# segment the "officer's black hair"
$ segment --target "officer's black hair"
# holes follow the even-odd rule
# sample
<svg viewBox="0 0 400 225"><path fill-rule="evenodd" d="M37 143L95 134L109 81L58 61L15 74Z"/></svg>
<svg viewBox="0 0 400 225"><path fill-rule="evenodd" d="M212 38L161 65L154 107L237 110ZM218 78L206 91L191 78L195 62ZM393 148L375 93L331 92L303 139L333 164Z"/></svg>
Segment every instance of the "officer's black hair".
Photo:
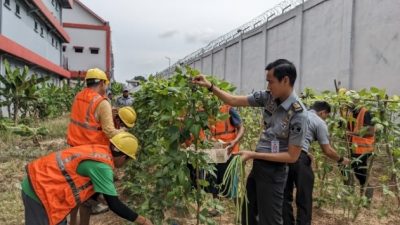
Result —
<svg viewBox="0 0 400 225"><path fill-rule="evenodd" d="M331 112L331 107L329 103L325 101L316 101L316 103L315 101L311 107L311 109L315 110L317 112L324 111L324 110L329 113Z"/></svg>
<svg viewBox="0 0 400 225"><path fill-rule="evenodd" d="M93 87L95 87L99 85L101 80L97 79L86 79L86 86L90 88Z"/></svg>
<svg viewBox="0 0 400 225"><path fill-rule="evenodd" d="M115 146L114 147L112 143L110 143L111 153L113 157L118 157L126 155L128 158L128 155L127 155L121 151L120 152ZM113 150L115 149L118 150L118 151Z"/></svg>
<svg viewBox="0 0 400 225"><path fill-rule="evenodd" d="M297 74L296 69L293 63L288 60L284 59L278 59L273 62L268 64L265 69L267 71L274 69L273 74L278 80L278 81L282 81L285 76L287 76L289 79L290 85L293 87L296 80Z"/></svg>
<svg viewBox="0 0 400 225"><path fill-rule="evenodd" d="M116 151L112 150L111 152L113 157L127 156L125 157L129 158L130 158L130 157L121 151Z"/></svg>

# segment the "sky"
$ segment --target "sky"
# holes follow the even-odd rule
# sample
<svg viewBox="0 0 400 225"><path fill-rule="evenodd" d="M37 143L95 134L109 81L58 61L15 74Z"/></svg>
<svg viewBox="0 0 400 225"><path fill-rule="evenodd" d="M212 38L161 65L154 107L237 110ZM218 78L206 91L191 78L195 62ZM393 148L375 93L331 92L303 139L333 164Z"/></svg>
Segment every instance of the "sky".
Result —
<svg viewBox="0 0 400 225"><path fill-rule="evenodd" d="M163 0L117 0L113 1L105 0L79 0L98 15L110 23L112 34L112 45L114 56L114 77L120 83L139 75L147 76L163 70L169 66L169 57L172 64L193 52L205 46L211 41L240 26L272 8L284 0Z"/></svg>

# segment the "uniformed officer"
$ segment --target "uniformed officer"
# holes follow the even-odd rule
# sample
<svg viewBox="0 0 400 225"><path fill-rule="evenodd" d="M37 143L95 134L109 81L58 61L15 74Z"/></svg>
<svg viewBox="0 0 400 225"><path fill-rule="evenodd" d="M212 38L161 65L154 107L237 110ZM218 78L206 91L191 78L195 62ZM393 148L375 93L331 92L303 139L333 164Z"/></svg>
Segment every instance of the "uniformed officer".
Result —
<svg viewBox="0 0 400 225"><path fill-rule="evenodd" d="M205 75L199 75L194 78L193 82L206 88L227 104L234 106L241 106L264 107L264 111L263 115L265 124L265 128L261 135L256 148L256 152L246 151L239 152L243 161L254 159L252 170L248 178L246 187L247 191L248 202L246 202L248 210L248 224L246 217L246 210L243 210L242 223L250 225L283 225L282 212L284 187L286 182L288 172L287 163L294 163L299 157L307 128L306 123L306 115L305 108L297 96L294 91L294 85L296 78L296 69L292 62L285 59L279 59L269 64L266 68L266 79L268 83L267 91L260 91L248 96L236 96L221 90L205 78Z"/></svg>
<svg viewBox="0 0 400 225"><path fill-rule="evenodd" d="M130 106L132 106L134 101L134 100L129 94L129 90L126 86L123 90L123 94L118 99L117 97L116 103L117 107Z"/></svg>
<svg viewBox="0 0 400 225"><path fill-rule="evenodd" d="M309 152L310 145L314 141L318 141L319 144L325 155L339 164L348 165L351 161L344 157L338 155L336 151L331 146L329 140L329 134L327 126L325 122L331 111L329 103L322 101L316 101L307 113L307 123L308 127L305 140L302 146L302 150L299 158L296 163L289 164L289 172L284 193L284 200L283 213L284 225L311 225L312 215L312 196L314 181L314 176L311 164L312 164L312 158ZM292 203L293 199L293 190L296 186L296 196L297 216L295 221L293 213Z"/></svg>

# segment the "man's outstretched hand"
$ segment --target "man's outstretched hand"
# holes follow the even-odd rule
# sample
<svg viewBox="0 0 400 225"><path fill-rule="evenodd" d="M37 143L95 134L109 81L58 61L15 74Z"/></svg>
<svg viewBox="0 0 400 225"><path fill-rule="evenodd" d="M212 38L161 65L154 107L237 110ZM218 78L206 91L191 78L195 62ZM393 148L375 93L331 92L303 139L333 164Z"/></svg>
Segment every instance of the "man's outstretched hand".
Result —
<svg viewBox="0 0 400 225"><path fill-rule="evenodd" d="M206 79L204 75L200 74L200 75L195 76L192 80L193 83L203 87L210 88L211 86L211 82Z"/></svg>

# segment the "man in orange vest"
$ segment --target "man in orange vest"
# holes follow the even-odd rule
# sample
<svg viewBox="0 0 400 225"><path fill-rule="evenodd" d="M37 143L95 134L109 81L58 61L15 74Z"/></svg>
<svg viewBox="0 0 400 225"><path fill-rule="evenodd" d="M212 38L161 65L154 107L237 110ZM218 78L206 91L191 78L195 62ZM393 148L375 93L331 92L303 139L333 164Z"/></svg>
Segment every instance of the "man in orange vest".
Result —
<svg viewBox="0 0 400 225"><path fill-rule="evenodd" d="M88 70L85 77L86 87L76 95L71 110L70 121L67 132L67 142L71 147L90 144L98 144L109 145L109 139L121 131L117 130L114 125L111 105L108 99L105 95L109 82L107 75L101 70L97 68ZM89 216L84 216L90 214L90 210L100 213L107 211L107 206L100 204L91 205L94 207L86 208L81 208L81 221L82 225L85 225L89 223ZM77 210L74 210L71 214L71 224L77 224L76 219Z"/></svg>
<svg viewBox="0 0 400 225"><path fill-rule="evenodd" d="M234 108L226 104L225 104L220 107L220 112L224 114L229 114L229 118L224 121L218 121L214 124L210 126L210 130L212 135L212 139L217 140L221 140L228 144L229 153L235 153L239 152L239 142L242 137L244 133L244 128L240 116Z"/></svg>
<svg viewBox="0 0 400 225"><path fill-rule="evenodd" d="M68 148L61 151L54 152L46 156L40 158L28 164L26 168L27 175L22 182L22 195L25 211L25 221L26 225L48 225L67 224L66 218L71 211L96 193L102 193L110 209L119 216L129 221L144 225L153 225L153 223L148 219L135 213L119 200L113 180L113 168L122 166L129 158L136 159L138 144L136 137L127 132L120 132L110 140L111 145L101 145L91 144Z"/></svg>
<svg viewBox="0 0 400 225"><path fill-rule="evenodd" d="M212 137L210 138L216 141L220 140L226 143L227 148L230 154L235 154L239 152L239 142L242 137L244 133L245 129L242 123L240 116L234 108L226 104L225 104L220 107L220 112L224 114L229 114L229 118L223 121L217 121L216 123L209 126ZM230 162L233 157L231 156L226 163L220 163L216 164L216 177L211 177L210 191L215 198L219 194L219 190L223 190L225 188L218 188L218 186L222 184L224 174ZM215 216L219 214L215 209L209 212L210 216Z"/></svg>
<svg viewBox="0 0 400 225"><path fill-rule="evenodd" d="M229 118L223 121L219 121L211 122L209 126L212 137L211 138L214 142L219 140L224 142L230 154L239 152L239 142L243 135L245 130L241 120L240 116L234 108L226 104L225 104L220 107L220 112L224 114L229 114ZM210 188L208 191L212 193L216 198L219 192L218 184L219 186L222 182L223 176L232 157L225 163L220 163L216 164L216 177L211 176L211 177L207 179L211 182ZM188 165L192 182L194 186L196 177L195 174L195 170L192 165L188 164ZM199 137L200 141L205 141L206 137L204 130L200 130ZM188 147L192 144L193 140L193 136L191 138L185 141L185 146ZM211 216L215 216L218 213L215 209L209 212Z"/></svg>
<svg viewBox="0 0 400 225"><path fill-rule="evenodd" d="M70 122L68 126L67 137L67 143L71 146L75 146L91 144L100 144L109 145L109 139L119 132L114 126L111 105L106 96L105 96L109 81L106 74L101 70L97 68L87 70L85 79L86 83L86 87L76 95L71 109Z"/></svg>
<svg viewBox="0 0 400 225"><path fill-rule="evenodd" d="M354 104L350 104L346 117L348 122L347 125L347 138L352 146L352 159L358 159L353 162L351 166L361 186L361 192L363 193L365 189L365 196L369 199L371 199L373 195L373 189L368 187L369 186L366 182L368 170L368 159L372 154L374 150L375 136L375 130L374 125L372 121L372 117L369 111L364 107L358 107ZM354 103L357 103L359 98L360 98L357 92L351 90L344 93L351 98Z"/></svg>

